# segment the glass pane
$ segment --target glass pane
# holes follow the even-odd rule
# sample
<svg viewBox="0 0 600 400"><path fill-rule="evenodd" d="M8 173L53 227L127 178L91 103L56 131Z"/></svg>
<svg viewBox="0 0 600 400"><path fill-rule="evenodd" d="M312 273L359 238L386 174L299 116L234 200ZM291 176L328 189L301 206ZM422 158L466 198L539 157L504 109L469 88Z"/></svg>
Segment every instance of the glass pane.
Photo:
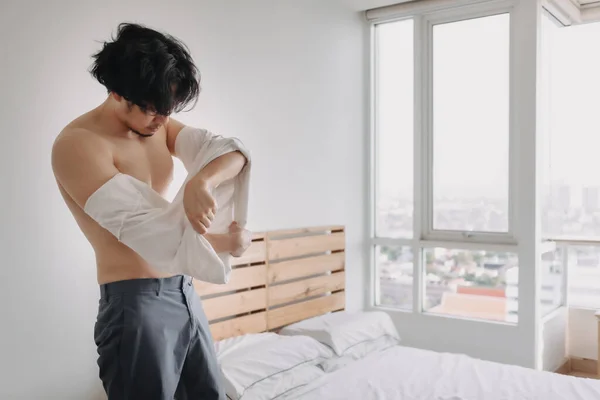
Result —
<svg viewBox="0 0 600 400"><path fill-rule="evenodd" d="M433 228L437 230L508 232L509 176L509 14L433 26Z"/></svg>
<svg viewBox="0 0 600 400"><path fill-rule="evenodd" d="M377 301L377 305L412 310L413 298L413 253L411 247L407 246L377 246L375 251L377 272L379 281L379 288Z"/></svg>
<svg viewBox="0 0 600 400"><path fill-rule="evenodd" d="M564 304L564 287L565 269L563 263L563 251L557 250L542 254L542 271L541 276L542 278L540 290L540 308L542 316L546 315Z"/></svg>
<svg viewBox="0 0 600 400"><path fill-rule="evenodd" d="M413 20L407 20L376 25L376 84L375 91L376 133L375 137L376 147L375 161L376 175L376 235L380 237L412 237L413 231L413 111Z"/></svg>
<svg viewBox="0 0 600 400"><path fill-rule="evenodd" d="M517 322L518 302L518 259L517 254L486 251L438 248L424 249L425 276L425 294L424 309L430 313L443 314L470 318L509 322Z"/></svg>
<svg viewBox="0 0 600 400"><path fill-rule="evenodd" d="M546 93L543 113L546 152L547 156L543 196L542 231L545 237L567 236L572 237L600 237L600 161L598 153L600 147L600 135L598 135L598 106L600 102L600 53L589 50L600 41L600 24L596 23L575 26L567 28L558 28L548 19L544 17L542 28L542 48L544 57L541 67L545 77L542 87Z"/></svg>
<svg viewBox="0 0 600 400"><path fill-rule="evenodd" d="M569 278L568 282L569 286L569 306L595 309L600 308L600 247L596 246L570 246L568 249L568 268Z"/></svg>

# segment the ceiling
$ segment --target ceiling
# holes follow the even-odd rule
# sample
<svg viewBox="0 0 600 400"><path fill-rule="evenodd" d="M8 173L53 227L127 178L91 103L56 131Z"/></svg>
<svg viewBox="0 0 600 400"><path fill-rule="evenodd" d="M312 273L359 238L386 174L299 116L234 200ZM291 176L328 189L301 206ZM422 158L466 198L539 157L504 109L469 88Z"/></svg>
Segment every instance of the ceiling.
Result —
<svg viewBox="0 0 600 400"><path fill-rule="evenodd" d="M374 8L395 4L405 3L411 0L338 0L339 2L344 4L356 11L362 11Z"/></svg>
<svg viewBox="0 0 600 400"><path fill-rule="evenodd" d="M419 1L417 0L337 0L341 3L356 11L362 11L374 8L395 4L405 3L411 1ZM600 6L600 0L571 0L572 2L577 3L583 6Z"/></svg>

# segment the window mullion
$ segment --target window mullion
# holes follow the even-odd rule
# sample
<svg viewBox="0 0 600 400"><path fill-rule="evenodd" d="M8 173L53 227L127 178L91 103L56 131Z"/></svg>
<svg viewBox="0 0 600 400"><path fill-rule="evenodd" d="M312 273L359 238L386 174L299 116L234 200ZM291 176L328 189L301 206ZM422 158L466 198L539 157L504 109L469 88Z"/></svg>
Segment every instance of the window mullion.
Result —
<svg viewBox="0 0 600 400"><path fill-rule="evenodd" d="M399 238L375 237L370 240L373 247L374 246L413 246L414 244L418 244L418 241L413 239Z"/></svg>
<svg viewBox="0 0 600 400"><path fill-rule="evenodd" d="M421 136L420 149L421 161L420 188L422 196L421 199L421 230L419 238L423 238L431 234L433 226L433 111L433 45L432 24L424 16L421 20L421 44L420 48L421 54L421 95L420 108Z"/></svg>
<svg viewBox="0 0 600 400"><path fill-rule="evenodd" d="M423 258L419 241L424 235L429 225L428 211L430 202L428 197L431 192L428 188L430 180L429 175L429 158L423 156L428 150L428 113L430 101L429 86L431 57L429 57L430 50L430 36L426 20L422 16L414 19L414 80L415 84L414 93L414 160L413 197L414 201L413 212L413 237L415 241L412 248L413 254L413 312L419 313L423 310L424 287Z"/></svg>

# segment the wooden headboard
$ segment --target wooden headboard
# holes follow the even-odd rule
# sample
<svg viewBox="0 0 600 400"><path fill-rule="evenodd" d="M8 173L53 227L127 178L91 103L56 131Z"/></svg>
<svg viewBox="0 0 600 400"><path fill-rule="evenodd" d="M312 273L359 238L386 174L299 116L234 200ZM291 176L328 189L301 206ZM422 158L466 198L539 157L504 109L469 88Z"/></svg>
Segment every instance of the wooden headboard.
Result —
<svg viewBox="0 0 600 400"><path fill-rule="evenodd" d="M284 326L304 319L334 311L344 310L345 304L345 235L343 226L327 226L287 230L273 231L254 234L252 245L241 258L232 258L234 265L229 282L224 285L216 285L194 280L195 289L201 297L214 340L250 333L256 333L275 330Z"/></svg>

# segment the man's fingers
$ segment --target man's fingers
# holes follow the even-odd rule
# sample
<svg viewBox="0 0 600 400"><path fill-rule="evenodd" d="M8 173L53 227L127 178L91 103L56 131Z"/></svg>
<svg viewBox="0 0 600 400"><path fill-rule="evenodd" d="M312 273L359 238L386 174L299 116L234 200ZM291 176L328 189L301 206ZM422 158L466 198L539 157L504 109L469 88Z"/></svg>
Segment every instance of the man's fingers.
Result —
<svg viewBox="0 0 600 400"><path fill-rule="evenodd" d="M191 221L192 226L196 232L202 235L204 235L207 231L206 227L199 222L197 221Z"/></svg>
<svg viewBox="0 0 600 400"><path fill-rule="evenodd" d="M207 230L211 225L211 221L208 216L203 216L198 219L198 220Z"/></svg>
<svg viewBox="0 0 600 400"><path fill-rule="evenodd" d="M211 210L209 210L207 214L208 219L212 222L214 219L215 215L213 211Z"/></svg>
<svg viewBox="0 0 600 400"><path fill-rule="evenodd" d="M206 233L207 231L207 227L194 217L187 215L188 219L194 230L198 233L202 235Z"/></svg>
<svg viewBox="0 0 600 400"><path fill-rule="evenodd" d="M218 208L218 206L214 198L213 198L211 203L209 205L209 210L214 214L212 215L216 215Z"/></svg>

